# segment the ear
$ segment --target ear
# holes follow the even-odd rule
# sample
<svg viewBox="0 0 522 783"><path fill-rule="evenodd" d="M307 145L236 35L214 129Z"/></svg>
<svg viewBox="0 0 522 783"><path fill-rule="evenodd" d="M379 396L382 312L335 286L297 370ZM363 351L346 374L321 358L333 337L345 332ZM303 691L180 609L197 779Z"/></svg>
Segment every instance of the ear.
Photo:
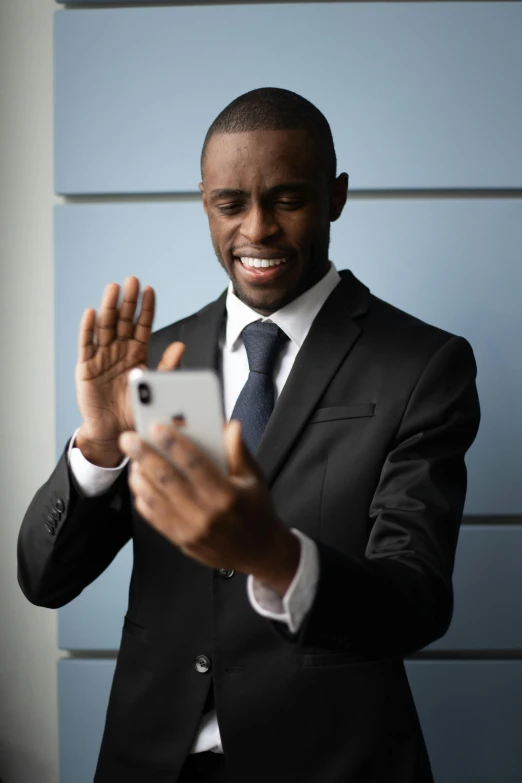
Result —
<svg viewBox="0 0 522 783"><path fill-rule="evenodd" d="M202 196L203 207L206 214L208 215L208 210L207 197L204 189L204 185L201 181L198 186Z"/></svg>
<svg viewBox="0 0 522 783"><path fill-rule="evenodd" d="M334 180L331 191L330 210L330 221L333 222L339 218L345 205L347 198L349 181L349 177L347 173L343 172Z"/></svg>

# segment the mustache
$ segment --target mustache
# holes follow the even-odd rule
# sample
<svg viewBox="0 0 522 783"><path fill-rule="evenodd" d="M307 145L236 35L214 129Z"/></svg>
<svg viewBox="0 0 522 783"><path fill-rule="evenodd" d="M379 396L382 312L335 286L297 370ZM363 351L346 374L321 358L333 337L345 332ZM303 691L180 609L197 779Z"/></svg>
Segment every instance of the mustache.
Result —
<svg viewBox="0 0 522 783"><path fill-rule="evenodd" d="M242 250L247 251L242 255L248 255L249 252L254 252L261 257L265 254L269 255L275 253L280 253L283 255L295 254L291 249L282 247L269 247L267 248L255 247L251 245L243 245L231 249L231 254L235 256L240 256Z"/></svg>

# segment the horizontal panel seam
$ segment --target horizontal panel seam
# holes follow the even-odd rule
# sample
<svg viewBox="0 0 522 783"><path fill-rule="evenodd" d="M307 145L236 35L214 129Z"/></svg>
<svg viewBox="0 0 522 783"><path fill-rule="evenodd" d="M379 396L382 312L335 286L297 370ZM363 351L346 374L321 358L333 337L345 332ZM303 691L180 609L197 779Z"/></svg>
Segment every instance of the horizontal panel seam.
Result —
<svg viewBox="0 0 522 783"><path fill-rule="evenodd" d="M154 2L147 2L147 0L141 0L141 2L128 2L115 0L109 3L101 3L96 0L80 0L80 2L73 3L66 0L57 0L61 10L69 10L74 11L82 9L97 10L104 10L108 8L118 9L123 8L146 8L179 7L181 2L172 0L157 0ZM243 0L244 3L255 5L264 4L269 1L272 4L288 3L289 2L298 4L303 2L317 4L329 2L333 0ZM187 1L181 5L195 5L199 6L212 5L216 5L212 0L196 0L196 2L191 2ZM491 2L491 0L464 0L467 2L482 3ZM439 2L448 2L449 5L453 2L461 2L462 0L439 0ZM339 2L346 2L353 3L360 2L360 0L336 0ZM432 0L416 0L416 3L420 5L424 3L432 2ZM375 3L382 2L382 0L364 0L368 3ZM504 2L511 3L519 2L521 0L504 0ZM411 0L395 0L400 3L411 2Z"/></svg>
<svg viewBox="0 0 522 783"><path fill-rule="evenodd" d="M353 201L362 200L457 200L491 200L522 199L522 188L450 188L394 189L351 189L348 194L348 199ZM201 193L189 191L179 192L173 191L160 193L148 192L126 193L121 192L113 193L99 193L57 194L65 204L142 202L146 203L177 202L186 202L201 201Z"/></svg>
<svg viewBox="0 0 522 783"><path fill-rule="evenodd" d="M522 660L522 650L504 650L500 649L472 650L426 650L408 656L403 660L423 661L454 660L485 661ZM61 651L67 653L58 659L59 661L76 660L115 660L119 650L79 650Z"/></svg>

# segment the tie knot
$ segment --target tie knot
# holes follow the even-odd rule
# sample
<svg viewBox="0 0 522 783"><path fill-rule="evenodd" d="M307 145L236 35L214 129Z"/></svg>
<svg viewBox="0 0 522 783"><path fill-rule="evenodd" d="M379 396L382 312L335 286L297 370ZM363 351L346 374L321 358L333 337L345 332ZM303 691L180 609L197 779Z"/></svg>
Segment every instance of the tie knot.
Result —
<svg viewBox="0 0 522 783"><path fill-rule="evenodd" d="M250 371L271 375L280 347L286 336L282 330L274 323L257 321L250 324L242 330L242 336L247 354Z"/></svg>

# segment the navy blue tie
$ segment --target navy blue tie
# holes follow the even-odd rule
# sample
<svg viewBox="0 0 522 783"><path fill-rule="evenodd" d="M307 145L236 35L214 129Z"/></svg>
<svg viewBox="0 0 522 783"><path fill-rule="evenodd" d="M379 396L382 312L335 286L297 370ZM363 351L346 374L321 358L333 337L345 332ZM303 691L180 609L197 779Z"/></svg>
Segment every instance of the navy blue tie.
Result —
<svg viewBox="0 0 522 783"><path fill-rule="evenodd" d="M287 338L284 332L274 323L257 321L248 325L241 333L247 354L250 372L247 380L236 402L231 418L241 421L243 438L252 454L256 451L273 409L275 396L273 377L273 372L281 345Z"/></svg>

